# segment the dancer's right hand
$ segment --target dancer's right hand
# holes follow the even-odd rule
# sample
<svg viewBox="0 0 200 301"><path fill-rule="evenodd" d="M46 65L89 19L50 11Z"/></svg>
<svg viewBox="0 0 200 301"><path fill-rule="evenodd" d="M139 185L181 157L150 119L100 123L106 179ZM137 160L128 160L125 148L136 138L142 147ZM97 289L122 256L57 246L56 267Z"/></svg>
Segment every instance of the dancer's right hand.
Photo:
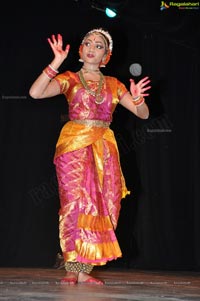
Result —
<svg viewBox="0 0 200 301"><path fill-rule="evenodd" d="M58 60L63 61L67 58L69 52L70 46L68 43L64 49L63 48L63 39L61 34L57 34L57 38L53 33L51 37L47 39L52 49L56 59L60 59Z"/></svg>

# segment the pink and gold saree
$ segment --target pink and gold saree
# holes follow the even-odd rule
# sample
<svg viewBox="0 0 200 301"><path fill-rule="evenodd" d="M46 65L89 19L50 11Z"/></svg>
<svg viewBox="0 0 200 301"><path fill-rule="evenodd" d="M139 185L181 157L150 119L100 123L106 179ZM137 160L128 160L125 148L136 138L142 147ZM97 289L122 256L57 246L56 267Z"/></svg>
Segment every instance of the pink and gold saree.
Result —
<svg viewBox="0 0 200 301"><path fill-rule="evenodd" d="M106 80L104 93L105 101L101 104L96 104L93 97L87 94L81 85L77 73L66 72L57 76L56 79L60 86L61 92L65 95L69 105L69 114L70 120L63 127L60 133L56 146L54 160L57 175L60 201L59 222L60 243L63 255L65 261L76 262L76 261L94 265L104 265L108 261L121 257L122 255L115 233L121 206L120 203L122 198L125 198L128 193L121 168L118 149L114 134L109 125L112 120L112 114L121 97L126 93L126 89L116 78L105 77Z"/></svg>

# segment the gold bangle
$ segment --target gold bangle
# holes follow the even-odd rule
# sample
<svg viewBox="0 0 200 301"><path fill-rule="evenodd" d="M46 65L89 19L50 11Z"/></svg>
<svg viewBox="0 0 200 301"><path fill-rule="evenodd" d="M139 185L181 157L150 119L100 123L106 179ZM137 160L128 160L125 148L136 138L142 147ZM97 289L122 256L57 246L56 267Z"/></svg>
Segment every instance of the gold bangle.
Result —
<svg viewBox="0 0 200 301"><path fill-rule="evenodd" d="M144 102L144 98L143 97L142 101L141 101L134 105L137 107L142 105L143 103L144 105L145 100Z"/></svg>
<svg viewBox="0 0 200 301"><path fill-rule="evenodd" d="M140 96L140 97L137 101L133 101L133 103L136 105L134 106L139 106L143 104L145 100L144 101L144 97Z"/></svg>
<svg viewBox="0 0 200 301"><path fill-rule="evenodd" d="M133 101L135 102L139 100L141 100L139 99L143 96L140 95L136 97L133 97Z"/></svg>

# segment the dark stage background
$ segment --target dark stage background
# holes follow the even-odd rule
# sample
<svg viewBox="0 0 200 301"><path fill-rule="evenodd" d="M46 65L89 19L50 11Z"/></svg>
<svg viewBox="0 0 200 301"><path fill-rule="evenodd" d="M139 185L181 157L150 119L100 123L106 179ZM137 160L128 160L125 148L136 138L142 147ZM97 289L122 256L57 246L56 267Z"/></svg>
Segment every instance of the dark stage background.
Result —
<svg viewBox="0 0 200 301"><path fill-rule="evenodd" d="M114 48L112 58L103 73L116 76L128 86L130 77L129 66L133 63L142 64L142 75L135 80L147 75L151 77L152 85L151 94L147 100L150 110L150 119L141 121L119 105L115 113L112 126L120 149L122 168L131 194L123 201L117 232L124 258L111 262L108 266L154 269L199 270L200 264L200 176L199 161L200 147L199 143L200 83L200 10L180 10L172 8L160 11L160 1L130 1L122 9L120 18L110 19L100 11L91 8L88 1L68 1L64 4L58 3L56 8L50 6L43 11L37 7L20 8L4 11L1 17L1 96L0 104L1 124L0 129L1 149L0 163L1 171L0 210L0 266L51 267L55 264L56 253L60 251L58 237L58 216L59 202L53 158L56 142L60 131L67 119L67 105L63 96L42 100L32 100L28 93L31 84L54 56L46 39L52 34L62 33L65 44L70 42L71 48L69 56L60 69L60 73L67 69L78 70L82 64L78 60L78 48L83 35L90 29L101 26L109 30L113 36Z"/></svg>

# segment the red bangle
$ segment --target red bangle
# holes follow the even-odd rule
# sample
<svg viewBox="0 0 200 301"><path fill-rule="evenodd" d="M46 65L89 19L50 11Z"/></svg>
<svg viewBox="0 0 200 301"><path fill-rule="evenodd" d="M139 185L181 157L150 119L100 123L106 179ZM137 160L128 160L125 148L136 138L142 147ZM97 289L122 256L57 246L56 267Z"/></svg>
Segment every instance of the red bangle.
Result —
<svg viewBox="0 0 200 301"><path fill-rule="evenodd" d="M59 72L50 66L52 65L48 65L43 71L43 74L44 72L49 79L53 79L57 74Z"/></svg>

